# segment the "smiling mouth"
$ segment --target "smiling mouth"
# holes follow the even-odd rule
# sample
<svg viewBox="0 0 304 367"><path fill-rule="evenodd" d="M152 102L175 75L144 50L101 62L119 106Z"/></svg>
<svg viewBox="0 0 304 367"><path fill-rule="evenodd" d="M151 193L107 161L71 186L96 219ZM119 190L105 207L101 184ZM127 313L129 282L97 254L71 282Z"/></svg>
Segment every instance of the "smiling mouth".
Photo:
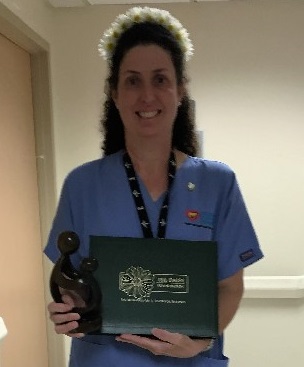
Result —
<svg viewBox="0 0 304 367"><path fill-rule="evenodd" d="M136 112L136 113L140 118L149 119L153 118L160 114L161 110L157 110L148 112L140 111Z"/></svg>

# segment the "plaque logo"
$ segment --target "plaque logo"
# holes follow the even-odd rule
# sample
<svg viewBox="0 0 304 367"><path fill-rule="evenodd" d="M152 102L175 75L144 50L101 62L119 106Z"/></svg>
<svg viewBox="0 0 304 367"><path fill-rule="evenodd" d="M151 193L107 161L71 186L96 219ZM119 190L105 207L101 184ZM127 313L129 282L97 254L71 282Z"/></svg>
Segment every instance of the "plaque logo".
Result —
<svg viewBox="0 0 304 367"><path fill-rule="evenodd" d="M146 270L140 266L131 266L124 272L119 272L119 290L125 293L130 297L134 297L136 299L149 298L152 293L189 293L189 275L167 274L152 274L151 270Z"/></svg>
<svg viewBox="0 0 304 367"><path fill-rule="evenodd" d="M152 291L154 284L154 277L152 273L148 270L146 270L139 266L135 267L131 266L124 272L119 272L119 289L128 295L132 297L137 298L149 297Z"/></svg>

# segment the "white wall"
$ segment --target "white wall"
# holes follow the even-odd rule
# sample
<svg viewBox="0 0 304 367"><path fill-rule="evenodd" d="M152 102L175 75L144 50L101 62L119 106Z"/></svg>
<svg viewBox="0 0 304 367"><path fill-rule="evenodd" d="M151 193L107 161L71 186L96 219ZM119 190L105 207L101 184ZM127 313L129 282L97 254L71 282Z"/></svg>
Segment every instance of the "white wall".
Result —
<svg viewBox="0 0 304 367"><path fill-rule="evenodd" d="M190 23L198 56L191 65L191 74L193 78L192 91L198 107L197 115L206 137L206 156L227 162L236 170L265 253L270 255L257 266L250 269L250 274L299 275L304 273L304 248L301 233L301 224L304 213L303 186L304 180L304 146L302 142L304 135L304 48L302 36L304 29L304 3L299 1L268 1L252 2L245 2L206 4L196 9L197 22ZM294 249L286 259L286 246Z"/></svg>
<svg viewBox="0 0 304 367"><path fill-rule="evenodd" d="M0 0L0 2L5 6L25 23L34 31L41 37L46 41L51 41L51 38L53 26L52 22L53 8L49 6L46 0Z"/></svg>
<svg viewBox="0 0 304 367"><path fill-rule="evenodd" d="M221 160L231 165L236 171L266 258L248 271L247 275L304 275L304 254L303 237L300 232L304 210L303 190L304 178L304 130L304 66L304 3L300 0L257 1L207 2L162 6L169 10L183 22L192 35L196 51L193 60L188 64L192 95L196 102L198 127L204 131L204 153L206 158ZM58 191L67 172L80 163L100 156L98 125L106 67L103 60L97 56L97 43L102 33L117 14L126 10L127 6L99 6L80 8L51 10L41 4L43 0L0 0L2 3L17 4L20 10L13 10L31 27L51 43L52 58L51 62L52 74L57 182ZM302 366L304 362L302 335L304 327L304 304L303 299L245 299L237 316L227 331L227 352L232 358L231 367L254 367L258 363L260 367L285 367L290 360L293 366Z"/></svg>

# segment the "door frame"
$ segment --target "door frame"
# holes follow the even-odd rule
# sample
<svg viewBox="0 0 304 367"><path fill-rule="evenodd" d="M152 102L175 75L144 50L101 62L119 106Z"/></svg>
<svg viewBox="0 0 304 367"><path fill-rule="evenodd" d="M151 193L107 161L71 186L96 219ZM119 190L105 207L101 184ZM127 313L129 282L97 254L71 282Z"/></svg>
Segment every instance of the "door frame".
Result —
<svg viewBox="0 0 304 367"><path fill-rule="evenodd" d="M54 156L52 108L50 81L50 48L48 43L29 27L19 18L0 2L0 33L8 39L25 50L30 54L32 79L32 91L36 153L36 157L38 177L38 187L40 218L41 234L42 241L41 246L41 252L47 240L48 234L56 208L55 169ZM49 367L65 367L65 359L64 336L55 334L52 323L50 321L47 313L47 326L48 360ZM44 277L45 301L47 305L50 301L49 286L49 278L51 270L51 263L44 257L43 263Z"/></svg>

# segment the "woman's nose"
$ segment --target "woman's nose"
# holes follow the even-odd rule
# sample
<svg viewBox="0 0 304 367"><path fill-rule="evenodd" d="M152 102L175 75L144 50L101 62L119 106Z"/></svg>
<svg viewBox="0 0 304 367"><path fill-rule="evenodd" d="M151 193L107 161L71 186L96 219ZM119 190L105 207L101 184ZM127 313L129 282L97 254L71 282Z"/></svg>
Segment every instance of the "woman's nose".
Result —
<svg viewBox="0 0 304 367"><path fill-rule="evenodd" d="M154 90L153 86L151 84L145 83L147 84L143 84L141 92L141 98L145 103L149 103L153 101L155 97Z"/></svg>

